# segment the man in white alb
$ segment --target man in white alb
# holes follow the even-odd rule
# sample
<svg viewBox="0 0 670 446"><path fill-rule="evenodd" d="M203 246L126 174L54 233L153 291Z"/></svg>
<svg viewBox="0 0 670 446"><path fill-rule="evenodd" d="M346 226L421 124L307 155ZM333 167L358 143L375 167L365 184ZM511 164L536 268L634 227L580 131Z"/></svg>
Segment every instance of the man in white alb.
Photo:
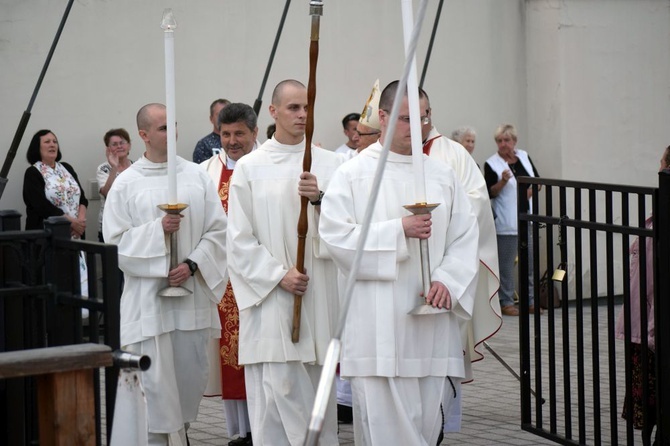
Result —
<svg viewBox="0 0 670 446"><path fill-rule="evenodd" d="M374 445L434 445L441 429L440 405L445 387L445 375L461 379L466 375L458 319L469 319L473 304L472 287L478 270L477 247L478 228L468 200L451 168L428 158L423 157L427 202L440 204L430 215L411 215L402 205L416 203L412 164L408 101L405 95L373 216L372 223L355 286L345 328L340 369L342 376L350 378L353 397L355 444ZM368 206L374 176L388 129L393 96L385 90L380 97L379 114L382 133L380 142L373 144L338 169L332 179L321 209L319 233L341 272L341 281L349 273L361 230L362 219ZM422 302L421 265L419 250L419 239L428 239L433 279L426 300L429 305L450 311L427 315L413 315L407 313Z"/></svg>
<svg viewBox="0 0 670 446"><path fill-rule="evenodd" d="M166 214L156 207L168 202L167 165L167 126L165 105L149 104L140 109L137 115L139 134L147 149L141 158L119 175L108 194L103 217L104 240L118 246L119 266L126 278L121 301L121 347L127 351L150 356L152 363L150 369L139 375L145 390L148 407L149 445L186 445L186 428L196 417L207 379L208 369L207 351L211 338L220 337L220 325L216 305L227 284L225 242L226 218L212 182L205 172L195 164L178 157L176 161L178 202L188 204L181 216ZM169 234L177 232L180 264L170 270ZM162 297L157 294L168 286L183 286L193 293L178 297Z"/></svg>
<svg viewBox="0 0 670 446"><path fill-rule="evenodd" d="M323 361L337 320L338 302L335 265L322 251L318 233L318 216L322 197L331 176L342 160L335 153L315 147L311 148L312 159L311 172L303 172L302 164L305 147L305 129L307 113L307 91L303 84L294 80L285 80L275 86L269 111L276 124L275 136L237 162L230 186L228 239L230 276L240 314L240 343L239 362L244 365L248 404L254 445L303 445ZM305 274L300 273L295 266L298 245L297 228L301 196L308 198L308 229L305 242ZM320 441L321 445L338 445L334 394ZM299 343L292 343L291 338L294 295L303 295Z"/></svg>

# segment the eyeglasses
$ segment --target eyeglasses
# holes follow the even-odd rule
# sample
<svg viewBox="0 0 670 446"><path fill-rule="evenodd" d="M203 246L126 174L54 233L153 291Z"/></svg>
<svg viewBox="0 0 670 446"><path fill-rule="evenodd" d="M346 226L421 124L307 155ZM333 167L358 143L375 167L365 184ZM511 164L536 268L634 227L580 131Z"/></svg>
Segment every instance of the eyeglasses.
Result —
<svg viewBox="0 0 670 446"><path fill-rule="evenodd" d="M359 130L354 130L356 134L358 134L359 137L366 136L378 135L382 132L379 131L373 132L368 132L364 133L357 131Z"/></svg>
<svg viewBox="0 0 670 446"><path fill-rule="evenodd" d="M430 123L430 116L426 115L420 117L420 121L422 125L426 125ZM398 120L408 124L410 123L410 116L398 116Z"/></svg>
<svg viewBox="0 0 670 446"><path fill-rule="evenodd" d="M121 141L119 142L115 142L110 144L110 147L115 147L113 148L124 146L130 144L126 141Z"/></svg>
<svg viewBox="0 0 670 446"><path fill-rule="evenodd" d="M420 117L420 121L422 125L426 125L431 123L431 119L429 114L429 110L425 110L427 114ZM405 115L403 116L398 116L398 120L404 123L409 124L410 122L410 116ZM390 116L390 112L387 110L381 110L383 111L388 115Z"/></svg>

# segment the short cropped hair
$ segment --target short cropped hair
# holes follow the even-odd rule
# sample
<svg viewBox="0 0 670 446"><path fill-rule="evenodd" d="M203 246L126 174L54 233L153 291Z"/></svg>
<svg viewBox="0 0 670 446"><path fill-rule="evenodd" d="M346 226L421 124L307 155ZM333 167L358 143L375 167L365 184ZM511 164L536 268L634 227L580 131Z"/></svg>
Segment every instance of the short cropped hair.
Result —
<svg viewBox="0 0 670 446"><path fill-rule="evenodd" d="M30 142L28 148L26 155L27 160L31 165L41 160L40 147L41 137L46 135L50 133L56 135L50 130L46 129L42 129L35 133ZM60 144L58 144L58 150L56 158L56 161L60 161L62 157L60 148Z"/></svg>
<svg viewBox="0 0 670 446"><path fill-rule="evenodd" d="M294 79L288 79L280 82L276 85L273 91L272 95L272 99L271 101L272 105L279 105L282 93L284 88L289 85L299 88L306 88L304 84Z"/></svg>
<svg viewBox="0 0 670 446"><path fill-rule="evenodd" d="M224 106L227 106L232 103L227 99L219 98L212 102L210 106L210 118L214 113L215 106L220 104Z"/></svg>
<svg viewBox="0 0 670 446"><path fill-rule="evenodd" d="M347 130L347 125L350 121L354 121L358 122L361 116L360 113L349 113L342 119L342 123L344 130Z"/></svg>
<svg viewBox="0 0 670 446"><path fill-rule="evenodd" d="M381 94L379 104L379 109L390 112L393 106L393 102L395 98L399 84L398 79L388 84L384 89ZM429 105L431 103L427 94L423 89L419 87L419 98L425 98Z"/></svg>
<svg viewBox="0 0 670 446"><path fill-rule="evenodd" d="M509 136L515 141L517 141L517 131L513 124L501 124L494 133L494 140L497 140L500 136L504 135Z"/></svg>
<svg viewBox="0 0 670 446"><path fill-rule="evenodd" d="M152 108L160 108L165 109L165 105L158 103L149 103L140 108L136 116L136 121L138 130L147 130L151 124L149 119L149 115L148 111Z"/></svg>
<svg viewBox="0 0 670 446"><path fill-rule="evenodd" d="M253 132L257 127L257 116L252 107L243 103L231 103L220 111L217 121L217 126L219 127L223 124L230 124L238 122L242 122Z"/></svg>
<svg viewBox="0 0 670 446"><path fill-rule="evenodd" d="M115 129L111 129L105 133L104 138L103 136L104 143L106 147L109 146L109 140L110 142L111 137L116 136L121 138L127 142L130 142L130 138L129 134L125 129L121 128L117 128Z"/></svg>
<svg viewBox="0 0 670 446"><path fill-rule="evenodd" d="M266 133L267 139L271 139L273 136L276 130L276 124L273 123L267 126Z"/></svg>

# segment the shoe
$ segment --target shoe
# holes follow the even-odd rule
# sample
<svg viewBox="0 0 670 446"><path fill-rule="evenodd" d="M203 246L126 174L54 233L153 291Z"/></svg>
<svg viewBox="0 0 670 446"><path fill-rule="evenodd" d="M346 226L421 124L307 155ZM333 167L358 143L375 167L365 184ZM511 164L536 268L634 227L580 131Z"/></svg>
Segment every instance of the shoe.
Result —
<svg viewBox="0 0 670 446"><path fill-rule="evenodd" d="M338 404L337 407L337 412L338 424L352 424L353 418L352 407L344 405Z"/></svg>
<svg viewBox="0 0 670 446"><path fill-rule="evenodd" d="M519 316L519 308L514 305L509 305L501 307L501 312L503 315L512 316Z"/></svg>
<svg viewBox="0 0 670 446"><path fill-rule="evenodd" d="M236 439L232 440L228 442L228 446L253 446L253 443L251 434L250 432L244 437L239 437Z"/></svg>
<svg viewBox="0 0 670 446"><path fill-rule="evenodd" d="M535 312L535 307L534 305L530 305L529 308L529 314L534 314ZM542 307L539 307L539 313L542 314L544 313L544 311Z"/></svg>

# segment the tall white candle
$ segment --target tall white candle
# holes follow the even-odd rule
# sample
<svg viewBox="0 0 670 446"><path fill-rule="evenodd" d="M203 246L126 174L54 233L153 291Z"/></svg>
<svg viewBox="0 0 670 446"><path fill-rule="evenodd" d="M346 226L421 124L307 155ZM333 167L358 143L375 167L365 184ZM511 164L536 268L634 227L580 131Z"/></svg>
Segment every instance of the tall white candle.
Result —
<svg viewBox="0 0 670 446"><path fill-rule="evenodd" d="M176 28L176 22L173 15L172 10L169 8L164 11L161 27L164 31L165 63L166 112L167 124L168 186L168 204L173 205L178 203L177 194L176 165L176 121L175 88L174 57L174 31Z"/></svg>
<svg viewBox="0 0 670 446"><path fill-rule="evenodd" d="M422 127L421 118L422 111L420 110L419 103L418 85L417 76L416 57L414 56L412 61L407 83L411 136L413 169L416 199L416 203L426 203L426 193L423 158L423 149L421 127ZM412 0L401 0L404 40L406 56L408 51L413 27L413 17Z"/></svg>

